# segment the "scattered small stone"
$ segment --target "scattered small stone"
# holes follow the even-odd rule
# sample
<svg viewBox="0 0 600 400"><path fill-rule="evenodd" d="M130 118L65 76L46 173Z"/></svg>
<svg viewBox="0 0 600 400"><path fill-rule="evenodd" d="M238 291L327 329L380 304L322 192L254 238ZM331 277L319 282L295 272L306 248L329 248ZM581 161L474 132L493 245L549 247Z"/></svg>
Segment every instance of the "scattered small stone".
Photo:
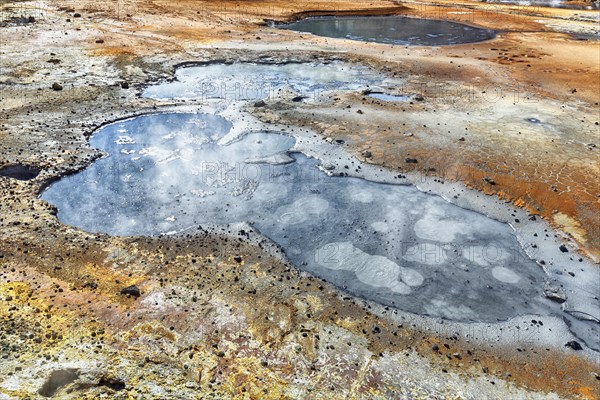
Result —
<svg viewBox="0 0 600 400"><path fill-rule="evenodd" d="M379 334L381 332L380 328L376 325L374 325L372 330L374 334Z"/></svg>
<svg viewBox="0 0 600 400"><path fill-rule="evenodd" d="M414 98L415 101L419 101L420 102L425 101L425 98L421 95L416 95Z"/></svg>
<svg viewBox="0 0 600 400"><path fill-rule="evenodd" d="M95 41L95 43L100 44L104 43L104 40L103 39L99 39Z"/></svg>
<svg viewBox="0 0 600 400"><path fill-rule="evenodd" d="M360 109L356 111L358 112L356 113L360 114L364 114L364 112Z"/></svg>
<svg viewBox="0 0 600 400"><path fill-rule="evenodd" d="M307 97L303 96L297 96L293 98L290 100L293 102L300 102Z"/></svg>
<svg viewBox="0 0 600 400"><path fill-rule="evenodd" d="M465 141L465 138L463 137L461 137L457 140L460 141Z"/></svg>
<svg viewBox="0 0 600 400"><path fill-rule="evenodd" d="M97 288L98 286L99 285L95 282L86 282L83 284L83 288L89 288L93 290Z"/></svg>
<svg viewBox="0 0 600 400"><path fill-rule="evenodd" d="M496 185L496 182L492 179L488 177L484 177L483 180L487 183L491 185Z"/></svg>
<svg viewBox="0 0 600 400"><path fill-rule="evenodd" d="M433 344L432 346L432 350L434 351L438 351L439 350L439 346L437 344Z"/></svg>
<svg viewBox="0 0 600 400"><path fill-rule="evenodd" d="M121 82L121 88L125 89L129 89L130 87L129 83L125 81L123 82Z"/></svg>
<svg viewBox="0 0 600 400"><path fill-rule="evenodd" d="M131 285L122 289L120 293L124 295L127 295L132 296L137 298L138 297L141 295L140 289L135 285Z"/></svg>
<svg viewBox="0 0 600 400"><path fill-rule="evenodd" d="M577 351L583 350L583 349L579 342L578 342L574 340L567 342L565 345L565 347L569 347L574 350Z"/></svg>
<svg viewBox="0 0 600 400"><path fill-rule="evenodd" d="M235 256L234 259L237 263L241 263L242 261L242 257L240 256Z"/></svg>
<svg viewBox="0 0 600 400"><path fill-rule="evenodd" d="M81 14L79 13L75 13L74 12L73 17L78 18L82 17L81 16Z"/></svg>
<svg viewBox="0 0 600 400"><path fill-rule="evenodd" d="M342 139L335 139L335 142L338 144L343 144L346 142Z"/></svg>
<svg viewBox="0 0 600 400"><path fill-rule="evenodd" d="M568 252L568 248L563 244L561 244L559 248L561 252L566 253Z"/></svg>
<svg viewBox="0 0 600 400"><path fill-rule="evenodd" d="M265 101L263 100L259 100L254 103L254 107L259 108L259 107L263 107L267 105Z"/></svg>
<svg viewBox="0 0 600 400"><path fill-rule="evenodd" d="M460 360L461 358L462 360L462 355L461 357L460 353L454 353L453 355L455 358Z"/></svg>
<svg viewBox="0 0 600 400"><path fill-rule="evenodd" d="M405 163L410 163L414 164L418 163L418 160L414 158L408 158L408 157L404 159Z"/></svg>
<svg viewBox="0 0 600 400"><path fill-rule="evenodd" d="M63 90L63 86L57 82L54 82L51 87L53 90L57 91L61 91Z"/></svg>
<svg viewBox="0 0 600 400"><path fill-rule="evenodd" d="M363 150L365 151L361 151L363 152L361 153L363 157L367 158L371 158L372 157L372 153L370 151L366 150Z"/></svg>
<svg viewBox="0 0 600 400"><path fill-rule="evenodd" d="M34 23L36 21L35 18L36 17L30 16L28 18L28 23Z"/></svg>

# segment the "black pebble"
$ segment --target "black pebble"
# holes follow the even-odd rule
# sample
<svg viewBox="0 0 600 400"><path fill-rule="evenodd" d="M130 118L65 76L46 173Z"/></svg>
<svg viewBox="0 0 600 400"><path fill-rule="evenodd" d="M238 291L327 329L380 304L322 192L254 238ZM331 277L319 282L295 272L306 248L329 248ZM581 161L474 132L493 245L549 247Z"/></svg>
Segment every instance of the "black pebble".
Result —
<svg viewBox="0 0 600 400"><path fill-rule="evenodd" d="M132 285L122 289L120 293L124 295L129 295L137 298L138 297L142 294L141 293L139 289L136 285Z"/></svg>
<svg viewBox="0 0 600 400"><path fill-rule="evenodd" d="M566 343L565 346L577 351L583 350L583 349L579 342L573 340Z"/></svg>

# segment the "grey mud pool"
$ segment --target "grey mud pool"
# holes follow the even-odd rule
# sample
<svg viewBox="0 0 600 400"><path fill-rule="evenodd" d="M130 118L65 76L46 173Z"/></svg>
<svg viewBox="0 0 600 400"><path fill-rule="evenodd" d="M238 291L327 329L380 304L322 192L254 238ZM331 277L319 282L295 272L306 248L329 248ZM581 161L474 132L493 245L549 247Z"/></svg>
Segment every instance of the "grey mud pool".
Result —
<svg viewBox="0 0 600 400"><path fill-rule="evenodd" d="M492 30L483 29L449 21L433 20L413 18L392 15L391 16L347 17L320 17L308 18L279 26L282 28L300 32L311 33L318 36L395 45L416 46L435 46L477 42L494 38L496 33Z"/></svg>
<svg viewBox="0 0 600 400"><path fill-rule="evenodd" d="M441 197L421 192L413 186L388 184L355 177L328 174L324 162L294 150L296 139L291 135L262 131L251 131L232 137L233 122L220 114L169 112L135 117L104 126L91 137L90 144L108 154L79 173L65 177L42 192L42 198L58 208L58 217L63 223L89 231L121 236L151 236L180 233L204 225L225 225L244 222L280 247L287 258L295 267L331 282L341 289L359 297L411 313L458 322L497 322L524 315L562 316L560 305L548 299L543 292L546 276L544 269L526 255L510 226L479 213L454 205ZM179 69L175 81L148 87L143 96L161 99L192 99L215 100L223 110L231 103L262 99L286 89L302 94L357 90L383 80L370 70L341 64L287 65L234 64L199 66ZM594 349L595 324L579 322L573 329Z"/></svg>

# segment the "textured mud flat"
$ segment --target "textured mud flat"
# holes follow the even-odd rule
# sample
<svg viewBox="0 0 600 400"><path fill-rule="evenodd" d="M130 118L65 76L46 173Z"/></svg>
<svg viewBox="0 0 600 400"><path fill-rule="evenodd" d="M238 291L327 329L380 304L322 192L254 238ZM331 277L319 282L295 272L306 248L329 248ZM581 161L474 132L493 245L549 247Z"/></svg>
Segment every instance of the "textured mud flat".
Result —
<svg viewBox="0 0 600 400"><path fill-rule="evenodd" d="M283 262L278 252L247 225L210 226L166 236L125 238L85 232L59 222L56 209L37 197L50 182L91 165L102 153L89 146L88 137L100 124L149 112L187 111L221 115L233 122L232 138L259 124L248 116L236 121L219 101L157 100L138 96L149 83L174 78L176 64L192 61L310 62L340 59L357 62L405 80L406 86L374 90L389 94L410 94L414 104L376 100L368 106L357 93L328 97L317 103L288 92L249 109L251 113L297 139L293 149L331 162L329 173L339 175L352 166L350 154L372 154L353 175L373 181L414 182L467 208L478 208L473 196L465 196L450 181L481 183L486 193L504 192L521 199L526 207L543 200L535 221L527 222L533 208L495 207L485 212L503 221L512 223L521 242L549 248L544 269L571 285L554 288L567 294L566 310L583 310L588 302L572 305L572 292L590 285L578 246L594 250L593 204L579 188L584 181L590 193L595 191L591 159L596 156L588 124L597 91L589 89L598 60L587 44L556 32L588 32L594 25L585 13L576 16L568 10L536 11L530 17L500 5L492 12L484 5L421 6L411 12L430 18L444 9L444 19L459 20L467 15L485 28L537 32L503 34L489 42L455 47L410 49L314 37L268 27L264 20L290 21L299 10L352 14L365 4L348 3L280 2L243 3L247 8L220 2L139 2L105 3L2 3L7 16L34 15L34 22L2 24L3 53L1 148L1 166L29 166L41 172L30 180L0 177L0 294L2 369L0 397L33 399L47 394L60 398L192 398L212 396L226 398L597 398L598 359L586 349L578 350L560 318L521 317L508 324L458 324L442 320L426 321L352 296ZM507 166L507 176L522 177L536 171L523 161L533 159L531 149L540 149L539 171L531 175L529 190L492 173L497 165L469 164L477 173L447 180L443 166L426 166L424 157L403 154L400 137L434 148L417 129L390 131L382 120L370 131L361 124L375 121L373 110L398 116L402 105L428 108L433 98L418 87L421 82L469 85L490 94L490 85L533 84L532 90L543 99L576 105L564 113L573 117L573 129L560 129L561 137L542 130L530 138L538 147L485 146L488 137L471 130L465 157L440 157L450 162L470 159L478 148L492 161L501 149L505 160L519 163ZM536 129L548 124L548 116L522 112L518 120ZM406 7L374 1L368 13L410 12ZM574 181L569 192L536 183L539 175L558 182ZM481 107L466 107L445 95L445 104L488 119ZM466 134L452 131L448 143L437 138L438 146L458 154L452 144ZM550 215L548 221L570 232L572 239L537 223ZM403 163L406 156L418 158L416 166ZM381 159L376 147L393 150ZM576 166L561 161L563 157L577 161ZM568 252L554 253L562 243Z"/></svg>

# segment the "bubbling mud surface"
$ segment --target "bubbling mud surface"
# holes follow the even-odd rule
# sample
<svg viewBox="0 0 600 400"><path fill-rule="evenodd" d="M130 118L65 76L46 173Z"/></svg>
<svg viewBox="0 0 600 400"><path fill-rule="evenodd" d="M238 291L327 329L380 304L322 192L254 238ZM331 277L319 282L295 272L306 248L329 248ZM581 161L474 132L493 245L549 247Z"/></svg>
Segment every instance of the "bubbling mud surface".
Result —
<svg viewBox="0 0 600 400"><path fill-rule="evenodd" d="M303 19L289 24L281 25L282 28L301 32L307 32L320 36L397 45L435 46L477 42L495 38L495 32L491 30L478 28L453 22L413 18L398 16L371 16L369 17L316 17Z"/></svg>

